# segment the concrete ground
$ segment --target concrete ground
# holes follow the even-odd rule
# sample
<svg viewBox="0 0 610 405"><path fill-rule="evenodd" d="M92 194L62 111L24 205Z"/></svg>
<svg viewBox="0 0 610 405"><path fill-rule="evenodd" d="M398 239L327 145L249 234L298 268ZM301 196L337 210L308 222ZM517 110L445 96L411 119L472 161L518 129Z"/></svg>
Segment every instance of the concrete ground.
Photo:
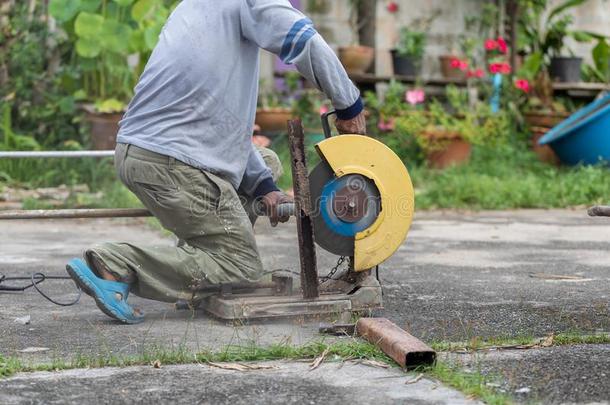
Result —
<svg viewBox="0 0 610 405"><path fill-rule="evenodd" d="M418 214L408 240L388 262L381 266L380 275L384 288L385 316L426 341L456 341L493 337L541 337L553 332L593 333L610 331L610 275L609 270L610 220L587 218L584 211L531 211L470 213L432 212ZM99 312L90 298L84 297L78 306L65 308L53 306L32 291L16 294L0 294L0 353L19 357L33 363L73 357L79 354L135 354L154 346L173 347L184 345L192 349L215 349L230 344L266 344L283 341L299 344L318 339L316 322L302 320L228 325L209 318L202 313L176 312L170 305L133 299L147 311L147 323L135 326L118 326ZM607 375L609 352L608 345L556 347L545 349L480 353L471 358L457 358L466 370L477 370L498 377L498 386L522 402L601 402L610 400L610 386ZM108 240L137 242L144 244L172 244L172 240L152 230L141 221L123 220L97 220L93 221L3 222L0 237L0 274L20 275L41 271L47 274L61 274L66 261L91 243ZM262 222L257 228L257 239L267 269L298 269L298 255L294 223L273 230ZM50 376L20 376L0 382L0 402L14 401L14 391L19 387L24 402L32 402L36 391L54 395L42 380L55 377L62 384L85 387L95 375L83 374L83 379L72 383L68 372ZM43 287L56 298L70 299L69 282L49 282ZM422 396L421 403L456 403L449 396L440 401L428 387L429 396ZM320 269L330 269L336 260L333 256L320 252ZM178 367L176 372L188 380L198 368ZM261 384L261 390L277 391L279 385L263 385L253 373L252 384ZM232 391L223 393L230 403L242 392L237 384ZM121 372L137 377L142 370L108 370L109 377ZM14 318L31 315L31 324L24 325L14 322ZM34 353L19 352L32 346L49 349ZM195 399L197 391L183 391L185 401ZM208 370L203 381L213 382L217 372ZM408 387L427 390L422 384L432 384L425 379ZM405 402L389 396L379 402ZM320 392L335 392L335 388L326 385ZM152 398L164 399L159 390ZM333 404L335 397L322 394ZM413 396L407 403L418 403Z"/></svg>
<svg viewBox="0 0 610 405"><path fill-rule="evenodd" d="M259 363L266 369L243 372L219 369L206 365L188 365L163 367L159 369L148 367L111 368L67 371L59 373L35 373L28 375L20 375L0 382L0 400L5 404L37 403L43 397L45 404L78 403L126 403L143 402L203 404L226 404L239 405L262 404L345 404L366 405L374 403L380 405L400 403L405 404L477 404L459 393L425 379L415 384L404 384L411 380L398 369L386 370L353 363L326 363L311 372L307 363L290 362Z"/></svg>

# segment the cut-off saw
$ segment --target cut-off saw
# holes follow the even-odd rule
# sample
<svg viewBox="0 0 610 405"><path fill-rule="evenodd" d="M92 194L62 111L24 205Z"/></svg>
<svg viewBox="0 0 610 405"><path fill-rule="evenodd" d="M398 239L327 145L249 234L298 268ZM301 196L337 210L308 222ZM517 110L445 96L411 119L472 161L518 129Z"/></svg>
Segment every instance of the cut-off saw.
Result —
<svg viewBox="0 0 610 405"><path fill-rule="evenodd" d="M243 319L306 315L339 314L348 317L354 312L364 312L382 308L382 291L378 280L372 275L357 278L358 282L348 291L335 291L324 289L324 282L337 275L337 266L324 272L331 274L321 278L318 275L315 245L340 257L338 263L348 263L347 271L357 274L374 269L393 255L406 239L414 215L414 191L408 171L399 157L388 147L374 138L362 135L344 135L332 136L328 119L332 112L322 116L325 139L314 146L322 161L309 171L306 164L304 135L300 120L289 121L289 135L295 202L282 208L296 216L299 241L300 267L300 288L294 288L292 276L279 272L274 275L271 283L257 285L241 285L236 289L228 285L209 297L202 307L216 316L225 319Z"/></svg>

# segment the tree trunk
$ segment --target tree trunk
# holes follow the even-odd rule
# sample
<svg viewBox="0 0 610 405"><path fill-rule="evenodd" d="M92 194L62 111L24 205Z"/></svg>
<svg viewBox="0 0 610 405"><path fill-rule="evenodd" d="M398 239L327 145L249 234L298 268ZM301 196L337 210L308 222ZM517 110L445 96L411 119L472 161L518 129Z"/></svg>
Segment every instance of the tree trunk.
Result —
<svg viewBox="0 0 610 405"><path fill-rule="evenodd" d="M360 0L358 3L358 33L360 45L376 48L376 18L377 0ZM374 63L368 71L374 74L375 70Z"/></svg>

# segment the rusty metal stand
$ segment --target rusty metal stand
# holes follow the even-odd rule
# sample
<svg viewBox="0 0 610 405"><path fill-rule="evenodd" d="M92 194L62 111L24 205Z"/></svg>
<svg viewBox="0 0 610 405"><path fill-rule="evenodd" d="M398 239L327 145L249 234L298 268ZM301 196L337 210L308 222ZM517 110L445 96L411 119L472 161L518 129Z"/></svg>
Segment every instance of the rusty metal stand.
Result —
<svg viewBox="0 0 610 405"><path fill-rule="evenodd" d="M314 241L313 226L313 222L311 217L312 209L304 140L304 133L301 121L297 119L288 122L288 134L295 201L301 272L301 282L304 298L316 298L319 296L318 285L318 277L315 246Z"/></svg>

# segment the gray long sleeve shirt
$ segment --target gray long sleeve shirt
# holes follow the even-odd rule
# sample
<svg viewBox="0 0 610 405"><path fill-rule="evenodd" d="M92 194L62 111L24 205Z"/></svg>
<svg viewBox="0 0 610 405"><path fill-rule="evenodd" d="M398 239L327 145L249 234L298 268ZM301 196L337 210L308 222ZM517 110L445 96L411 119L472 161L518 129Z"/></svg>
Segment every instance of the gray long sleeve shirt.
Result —
<svg viewBox="0 0 610 405"><path fill-rule="evenodd" d="M295 64L300 73L329 96L341 119L350 119L359 114L363 108L359 92L350 80L335 54L316 31L311 21L291 6L288 0L183 0L170 16L160 35L158 42L135 89L135 94L120 125L117 142L130 144L175 158L190 165L218 174L251 196L263 195L276 189L269 170L252 145L251 138L257 104L259 69L259 48L263 48L280 56L284 62Z"/></svg>

